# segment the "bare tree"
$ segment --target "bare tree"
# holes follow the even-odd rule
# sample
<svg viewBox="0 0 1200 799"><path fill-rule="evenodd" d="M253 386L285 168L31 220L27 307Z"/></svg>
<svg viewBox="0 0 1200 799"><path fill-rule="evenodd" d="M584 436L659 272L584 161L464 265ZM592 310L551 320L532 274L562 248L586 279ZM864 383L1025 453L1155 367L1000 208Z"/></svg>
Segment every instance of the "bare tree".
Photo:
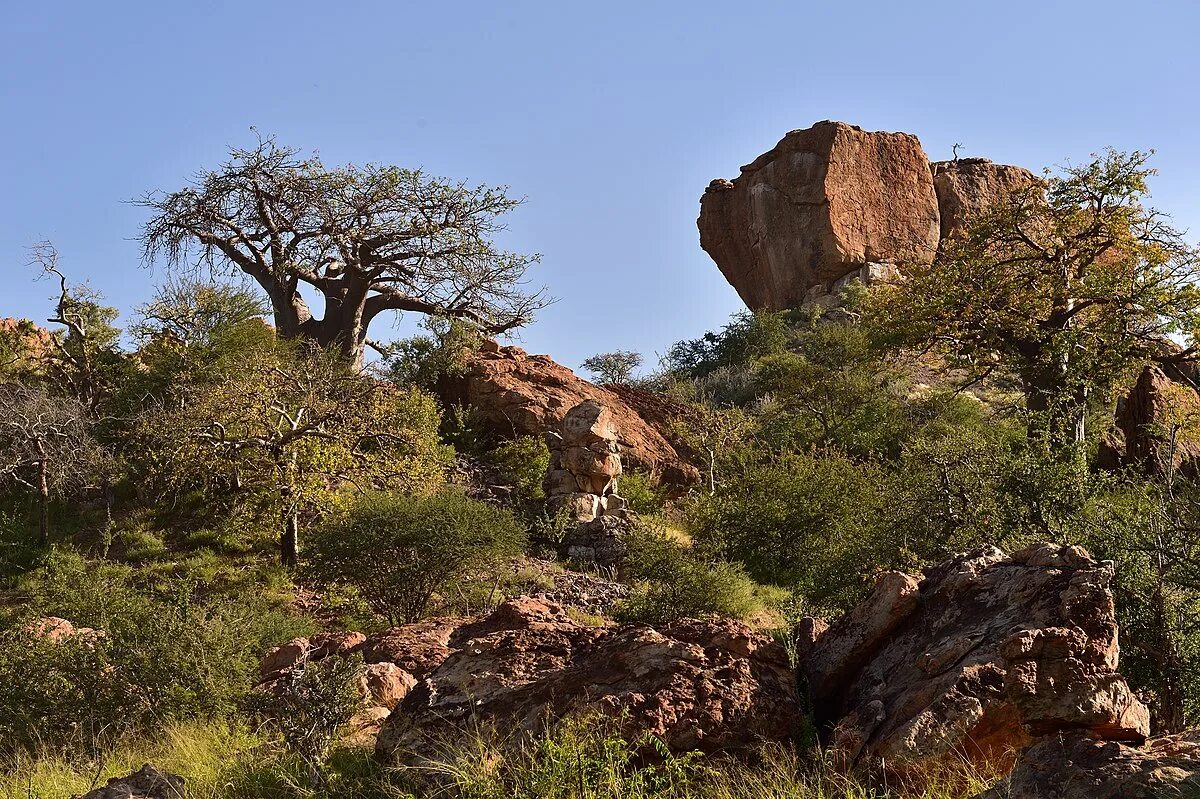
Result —
<svg viewBox="0 0 1200 799"><path fill-rule="evenodd" d="M85 486L101 469L104 453L91 436L86 407L75 398L54 396L41 389L17 383L0 383L0 484L9 483L25 488L36 496L39 509L39 533L43 544L49 541L49 506L51 498Z"/></svg>
<svg viewBox="0 0 1200 799"><path fill-rule="evenodd" d="M52 315L47 321L61 325L66 330L53 332L49 338L50 347L43 352L41 358L50 379L64 392L75 396L92 412L112 387L112 369L121 357L117 348L119 332L112 324L117 315L116 310L103 305L101 295L86 285L72 286L59 266L59 253L51 242L43 241L33 246L30 264L40 270L42 278L54 280L59 288Z"/></svg>
<svg viewBox="0 0 1200 799"><path fill-rule="evenodd" d="M498 218L523 202L507 196L504 188L474 187L425 176L421 171L375 165L326 168L319 159L265 139L252 149L230 149L230 159L215 171L200 172L191 185L172 193L147 195L140 203L156 214L143 229L144 257L149 261L162 254L174 266L188 263L242 271L254 279L268 295L279 335L337 349L353 363L361 363L370 323L383 312L410 312L467 319L488 333L504 332L527 323L547 301L543 291L524 291L525 272L539 257L504 251L491 238L505 228ZM316 318L302 287L317 294L324 316Z"/></svg>

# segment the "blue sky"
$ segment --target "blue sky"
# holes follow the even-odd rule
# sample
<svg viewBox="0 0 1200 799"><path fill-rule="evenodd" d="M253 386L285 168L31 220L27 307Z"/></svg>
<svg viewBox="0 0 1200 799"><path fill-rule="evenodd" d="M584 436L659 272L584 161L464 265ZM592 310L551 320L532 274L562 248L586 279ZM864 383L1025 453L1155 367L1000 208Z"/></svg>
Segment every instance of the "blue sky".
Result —
<svg viewBox="0 0 1200 799"><path fill-rule="evenodd" d="M293 146L319 150L326 163L379 162L422 167L435 174L509 186L529 202L512 216L505 245L545 256L534 276L559 299L522 336L521 345L574 366L590 354L621 348L652 354L721 324L741 304L699 245L695 224L700 194L713 177L729 177L791 130L828 118L918 135L931 159L949 158L951 148L1033 168L1083 158L1104 147L1158 149L1154 202L1185 228L1200 232L1197 78L1200 74L1195 6L1185 2L804 2L455 2L72 2L13 2L0 15L0 97L6 121L0 129L0 314L45 318L50 285L31 282L27 246L53 239L70 274L87 279L125 312L147 299L162 271L141 266L136 239L145 211L126 202L152 189L178 189L195 170L220 163L227 145L252 143L251 125Z"/></svg>

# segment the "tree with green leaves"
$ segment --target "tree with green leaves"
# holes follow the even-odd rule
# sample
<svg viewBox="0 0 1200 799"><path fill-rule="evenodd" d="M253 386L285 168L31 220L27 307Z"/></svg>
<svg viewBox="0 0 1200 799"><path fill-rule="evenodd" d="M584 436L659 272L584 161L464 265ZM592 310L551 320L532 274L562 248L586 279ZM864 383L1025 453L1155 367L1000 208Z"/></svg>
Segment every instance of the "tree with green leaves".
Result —
<svg viewBox="0 0 1200 799"><path fill-rule="evenodd" d="M354 586L371 609L392 624L417 622L423 617L435 594L454 580L472 574L486 574L505 559L520 554L525 543L525 531L508 510L469 498L459 490L447 489L427 497L384 492L367 493L318 528L311 539L310 572L321 582Z"/></svg>
<svg viewBox="0 0 1200 799"><path fill-rule="evenodd" d="M528 291L525 286L527 270L539 257L502 250L493 240L504 228L501 218L523 202L508 196L504 187L475 186L429 177L420 171L380 165L327 167L319 160L265 138L252 149L232 148L229 160L178 191L146 195L141 202L154 213L142 231L145 258L149 261L163 254L172 265L195 263L243 273L255 280L270 299L277 331L283 338L304 340L337 350L352 363L361 363L371 323L383 313L406 312L466 319L487 333L500 333L524 325L548 301L542 290ZM312 295L317 299L323 315L315 316Z"/></svg>
<svg viewBox="0 0 1200 799"><path fill-rule="evenodd" d="M582 368L593 374L601 385L622 385L628 383L633 373L642 362L642 357L639 353L632 351L617 351L598 354L590 357L583 361Z"/></svg>
<svg viewBox="0 0 1200 799"><path fill-rule="evenodd" d="M412 488L439 481L442 455L437 439L438 413L434 400L416 389L402 390L352 369L335 353L298 350L285 341L255 350L239 351L214 367L215 378L189 387L184 402L147 411L139 422L139 438L144 443L147 484L178 493L198 488L208 493L251 494L276 511L281 525L279 544L282 564L295 567L299 559L301 520L327 510L340 486L366 490L378 484Z"/></svg>
<svg viewBox="0 0 1200 799"><path fill-rule="evenodd" d="M1147 206L1148 154L1109 151L1086 165L1068 167L1020 190L974 216L962 234L947 240L933 266L908 268L907 279L880 290L872 300L876 321L893 344L937 348L974 381L997 371L1017 376L1023 388L1031 435L1045 438L1055 450L1082 442L1088 397L1125 379L1137 365L1168 353L1170 337L1188 337L1188 347L1169 356L1178 359L1192 356L1197 309L1197 254L1159 212Z"/></svg>

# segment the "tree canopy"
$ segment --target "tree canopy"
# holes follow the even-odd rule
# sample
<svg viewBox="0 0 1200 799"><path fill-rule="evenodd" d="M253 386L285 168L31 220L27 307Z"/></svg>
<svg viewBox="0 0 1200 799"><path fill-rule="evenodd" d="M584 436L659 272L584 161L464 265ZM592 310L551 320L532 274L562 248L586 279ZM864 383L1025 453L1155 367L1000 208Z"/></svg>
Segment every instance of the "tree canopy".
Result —
<svg viewBox="0 0 1200 799"><path fill-rule="evenodd" d="M254 279L268 295L278 331L284 338L308 340L340 351L353 362L361 361L372 321L384 312L411 312L465 319L492 334L522 326L548 301L543 290L526 289L527 270L539 257L502 250L493 240L505 227L499 219L522 203L500 187L474 186L428 176L421 171L381 165L326 167L316 156L303 157L299 151L264 138L252 149L231 148L229 160L215 170L200 172L190 184L174 192L148 194L140 203L155 214L143 227L142 240L147 261L163 254L172 265L197 265L242 272ZM318 319L311 301L315 296L323 310Z"/></svg>

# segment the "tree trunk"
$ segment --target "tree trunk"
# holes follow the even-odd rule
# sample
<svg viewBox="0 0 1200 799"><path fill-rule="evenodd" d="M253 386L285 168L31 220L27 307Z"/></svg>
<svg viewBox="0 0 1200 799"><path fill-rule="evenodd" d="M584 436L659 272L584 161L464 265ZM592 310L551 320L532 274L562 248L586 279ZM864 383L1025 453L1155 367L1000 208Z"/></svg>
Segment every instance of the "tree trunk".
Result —
<svg viewBox="0 0 1200 799"><path fill-rule="evenodd" d="M1065 377L1059 368L1045 368L1028 371L1023 377L1026 406L1029 413L1028 432L1030 438L1036 438L1046 435L1055 448L1075 447L1084 444L1086 430L1086 392L1083 388L1072 390L1065 385Z"/></svg>
<svg viewBox="0 0 1200 799"><path fill-rule="evenodd" d="M293 499L293 493L290 486L284 486L280 488L282 529L280 541L280 563L286 567L293 568L298 565L299 548L298 531L298 512Z"/></svg>
<svg viewBox="0 0 1200 799"><path fill-rule="evenodd" d="M39 537L43 546L48 546L50 541L49 518L49 492L47 468L45 460L39 462L38 476L39 520Z"/></svg>

